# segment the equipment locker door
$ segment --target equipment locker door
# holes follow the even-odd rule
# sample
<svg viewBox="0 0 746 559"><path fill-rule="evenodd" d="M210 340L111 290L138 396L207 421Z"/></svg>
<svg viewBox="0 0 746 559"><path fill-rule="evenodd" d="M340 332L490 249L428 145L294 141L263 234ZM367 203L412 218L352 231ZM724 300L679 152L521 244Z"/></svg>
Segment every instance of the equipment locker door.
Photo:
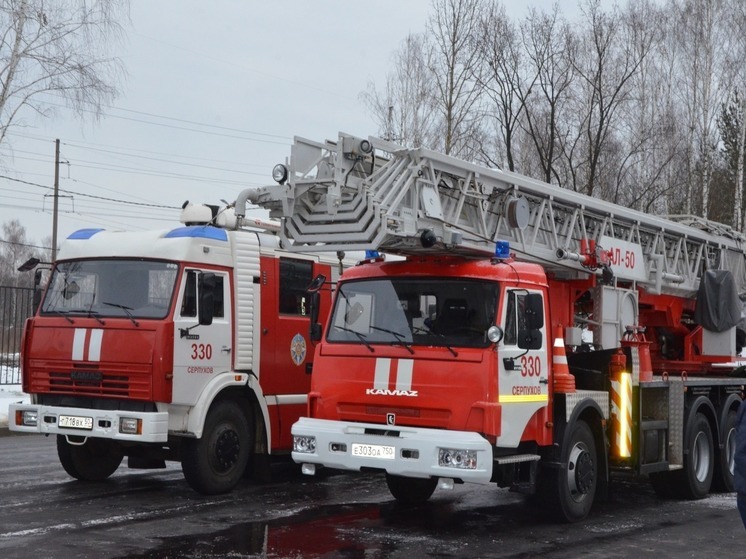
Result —
<svg viewBox="0 0 746 559"><path fill-rule="evenodd" d="M262 271L263 277L261 313L262 334L259 377L269 410L272 433L272 450L292 448L291 426L307 410L307 396L311 383L310 364L313 358L313 348L309 336L310 320L307 290L319 268L314 259L299 257L262 258Z"/></svg>

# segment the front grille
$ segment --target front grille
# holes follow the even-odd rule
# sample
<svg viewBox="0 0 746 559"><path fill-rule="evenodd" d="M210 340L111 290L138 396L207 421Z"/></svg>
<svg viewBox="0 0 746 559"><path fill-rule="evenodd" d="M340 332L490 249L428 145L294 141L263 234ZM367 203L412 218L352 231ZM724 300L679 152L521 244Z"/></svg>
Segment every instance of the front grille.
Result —
<svg viewBox="0 0 746 559"><path fill-rule="evenodd" d="M115 369L120 367L107 367L102 365L98 370L91 370L89 366L81 371L82 367L64 371L59 367L52 366L48 369L31 367L30 389L32 393L44 393L79 396L121 398L144 400L152 400L152 371L146 367L132 369L125 371Z"/></svg>

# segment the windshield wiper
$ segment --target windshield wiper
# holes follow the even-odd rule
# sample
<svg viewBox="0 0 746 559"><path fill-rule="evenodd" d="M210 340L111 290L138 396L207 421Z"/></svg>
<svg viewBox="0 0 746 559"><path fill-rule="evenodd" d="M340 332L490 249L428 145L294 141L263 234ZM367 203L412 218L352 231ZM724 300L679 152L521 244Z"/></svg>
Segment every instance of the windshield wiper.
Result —
<svg viewBox="0 0 746 559"><path fill-rule="evenodd" d="M366 338L363 334L352 329L341 326L336 325L333 327L343 331L348 332L355 334L358 338L371 352L375 351L372 345L368 342Z"/></svg>
<svg viewBox="0 0 746 559"><path fill-rule="evenodd" d="M408 350L411 355L415 353L411 346L411 343L405 342L405 335L399 332L388 329L375 326L371 326L371 329L384 332L389 333L396 337L396 341L391 341L390 344L398 344L402 346Z"/></svg>
<svg viewBox="0 0 746 559"><path fill-rule="evenodd" d="M122 309L126 314L127 316L135 326L139 326L139 323L135 319L131 312L133 309L127 306L115 303L107 302L102 302L103 305L111 306Z"/></svg>
<svg viewBox="0 0 746 559"><path fill-rule="evenodd" d="M437 347L445 347L454 357L458 357L458 352L448 343L448 339L445 335L420 327L414 327L414 333L425 334L429 336L436 336L436 337L446 341L447 342Z"/></svg>
<svg viewBox="0 0 746 559"><path fill-rule="evenodd" d="M52 310L41 311L44 313L52 313L61 316L66 319L69 323L74 324L74 320L68 316L67 315L69 311L65 311L54 309L50 309Z"/></svg>
<svg viewBox="0 0 746 559"><path fill-rule="evenodd" d="M90 318L94 318L98 322L103 325L106 323L99 317L100 313L97 312L90 309L73 309L64 312L68 313L85 314ZM54 312L60 312L59 310Z"/></svg>
<svg viewBox="0 0 746 559"><path fill-rule="evenodd" d="M88 317L92 317L98 322L102 325L105 325L105 321L99 317L100 313L91 309L87 309Z"/></svg>

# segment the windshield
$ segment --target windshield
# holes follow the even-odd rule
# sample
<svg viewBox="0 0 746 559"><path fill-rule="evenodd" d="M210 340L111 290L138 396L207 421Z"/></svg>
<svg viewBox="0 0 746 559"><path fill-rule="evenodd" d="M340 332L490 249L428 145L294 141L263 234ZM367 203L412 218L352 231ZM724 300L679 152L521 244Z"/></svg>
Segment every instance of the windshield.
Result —
<svg viewBox="0 0 746 559"><path fill-rule="evenodd" d="M371 344L378 343L409 345L424 345L474 347L485 347L489 345L486 333L488 328L495 323L498 293L498 284L484 281L443 279L388 279L381 279L342 283L338 292L327 337L328 342L341 342Z"/></svg>
<svg viewBox="0 0 746 559"><path fill-rule="evenodd" d="M168 315L179 265L170 262L135 259L100 259L94 260L59 262L54 271L41 308L41 314L84 315L98 317L163 318Z"/></svg>

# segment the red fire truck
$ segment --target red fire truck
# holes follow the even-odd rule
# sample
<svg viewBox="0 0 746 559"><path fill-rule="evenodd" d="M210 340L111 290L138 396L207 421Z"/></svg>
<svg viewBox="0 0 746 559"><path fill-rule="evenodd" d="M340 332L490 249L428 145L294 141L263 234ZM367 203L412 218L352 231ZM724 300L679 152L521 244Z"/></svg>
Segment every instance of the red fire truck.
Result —
<svg viewBox="0 0 746 559"><path fill-rule="evenodd" d="M275 186L244 191L235 205L239 216L248 201L260 204L282 221L280 235L293 250L374 250L406 257L396 262L377 255L346 271L336 288L331 312L316 349L307 414L293 426L294 458L308 475L323 466L347 470L384 472L393 497L406 502L426 501L438 486L447 488L456 483L494 484L532 495L564 521L586 518L594 501L607 496L612 473L648 477L659 494L701 499L712 490L733 490L734 422L744 381L736 362L743 340L741 297L746 293L746 238L726 227L694 218L674 220L650 215L499 170L485 168L426 149L410 149L376 138L362 139L340 133L338 140L322 143L296 138L288 164L275 167Z"/></svg>
<svg viewBox="0 0 746 559"><path fill-rule="evenodd" d="M182 210L182 226L158 231L122 232L93 229L79 230L65 239L37 312L25 325L22 347L22 389L31 396L31 403L10 406L9 425L12 431L56 435L59 460L69 475L81 480L100 480L112 475L126 455L130 468L165 467L165 460L180 460L185 477L194 490L207 494L230 491L247 471L264 476L270 456L291 452L291 426L306 409L314 349L309 339L308 286L319 273L335 282L341 271L343 260L282 250L275 223L249 219L237 220L232 208L187 203ZM315 296L323 313L330 307L330 287L325 285Z"/></svg>

